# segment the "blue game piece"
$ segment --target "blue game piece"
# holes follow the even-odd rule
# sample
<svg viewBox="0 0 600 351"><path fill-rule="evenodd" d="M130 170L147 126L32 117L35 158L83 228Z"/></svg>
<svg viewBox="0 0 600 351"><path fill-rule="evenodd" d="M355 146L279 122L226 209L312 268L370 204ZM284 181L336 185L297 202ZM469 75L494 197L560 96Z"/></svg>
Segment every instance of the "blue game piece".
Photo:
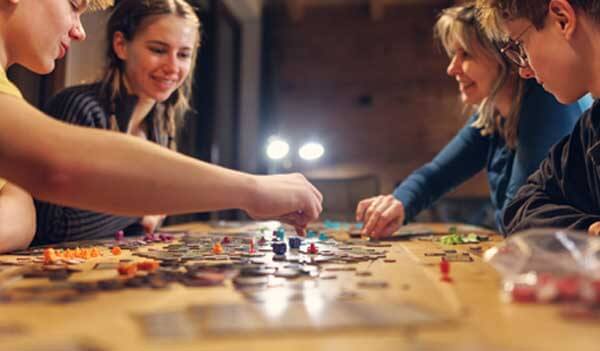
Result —
<svg viewBox="0 0 600 351"><path fill-rule="evenodd" d="M319 238L320 241L325 241L329 240L329 238L326 233L320 233Z"/></svg>
<svg viewBox="0 0 600 351"><path fill-rule="evenodd" d="M300 238L296 237L291 237L293 238L289 238L288 241L290 249L299 249L301 245L302 241Z"/></svg>
<svg viewBox="0 0 600 351"><path fill-rule="evenodd" d="M277 255L283 255L286 253L287 247L285 243L274 243L272 244L273 252Z"/></svg>
<svg viewBox="0 0 600 351"><path fill-rule="evenodd" d="M309 230L307 233L307 238L313 238L317 237L317 232L313 230Z"/></svg>
<svg viewBox="0 0 600 351"><path fill-rule="evenodd" d="M285 229L281 228L278 229L278 230L274 232L274 234L278 239L279 240L284 240L285 234Z"/></svg>

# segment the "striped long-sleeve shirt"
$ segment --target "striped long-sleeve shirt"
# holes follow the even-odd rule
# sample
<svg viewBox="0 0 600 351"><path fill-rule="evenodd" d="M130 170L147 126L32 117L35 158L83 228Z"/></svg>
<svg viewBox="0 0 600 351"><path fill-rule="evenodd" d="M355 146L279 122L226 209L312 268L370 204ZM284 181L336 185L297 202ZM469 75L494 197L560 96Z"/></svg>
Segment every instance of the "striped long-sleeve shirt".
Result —
<svg viewBox="0 0 600 351"><path fill-rule="evenodd" d="M111 236L119 230L124 230L127 235L134 235L143 233L139 217L125 217L89 211L47 203L36 199L35 204L37 215L37 228L33 243L35 245L45 244L76 240L94 239ZM77 86L66 89L51 99L46 107L45 112L54 117L65 122L93 128L108 129L118 129L121 133L127 130L137 100L137 96L120 96L114 104L105 103L101 97L99 84ZM144 120L147 127L148 139L163 146L168 145L168 137L162 133L155 122L154 109Z"/></svg>

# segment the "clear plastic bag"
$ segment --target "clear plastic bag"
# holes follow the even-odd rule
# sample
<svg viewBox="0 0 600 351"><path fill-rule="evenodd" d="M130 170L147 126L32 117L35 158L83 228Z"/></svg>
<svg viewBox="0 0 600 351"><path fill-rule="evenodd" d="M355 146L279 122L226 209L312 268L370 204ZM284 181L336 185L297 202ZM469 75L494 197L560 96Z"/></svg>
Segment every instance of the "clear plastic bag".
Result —
<svg viewBox="0 0 600 351"><path fill-rule="evenodd" d="M581 301L589 303L600 303L600 238L590 237L586 233L565 230L539 229L533 229L514 235L501 244L486 251L484 257L500 274L503 280L503 289L514 302L566 302Z"/></svg>

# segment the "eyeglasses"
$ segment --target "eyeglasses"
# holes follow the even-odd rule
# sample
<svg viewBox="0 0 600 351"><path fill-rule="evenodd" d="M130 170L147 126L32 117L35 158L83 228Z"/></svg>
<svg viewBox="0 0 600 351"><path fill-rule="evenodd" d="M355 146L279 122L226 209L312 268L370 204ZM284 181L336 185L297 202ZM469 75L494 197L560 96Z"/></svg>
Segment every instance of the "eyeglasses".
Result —
<svg viewBox="0 0 600 351"><path fill-rule="evenodd" d="M531 24L517 36L516 40L509 39L507 44L500 51L512 62L516 65L521 68L525 68L529 67L529 60L527 55L522 45L521 39L525 34L534 25Z"/></svg>

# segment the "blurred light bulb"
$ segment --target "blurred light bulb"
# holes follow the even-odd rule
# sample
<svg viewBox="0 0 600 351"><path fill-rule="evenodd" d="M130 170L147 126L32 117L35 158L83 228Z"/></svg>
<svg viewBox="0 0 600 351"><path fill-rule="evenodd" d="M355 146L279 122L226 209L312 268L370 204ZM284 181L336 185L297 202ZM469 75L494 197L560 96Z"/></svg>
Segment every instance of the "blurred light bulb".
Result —
<svg viewBox="0 0 600 351"><path fill-rule="evenodd" d="M310 142L303 145L299 150L299 155L302 159L311 161L312 160L316 160L320 158L324 155L325 150L322 144L314 142Z"/></svg>
<svg viewBox="0 0 600 351"><path fill-rule="evenodd" d="M271 140L268 144L266 151L268 157L273 160L277 160L282 159L288 155L290 147L288 143L281 139L275 138L271 138Z"/></svg>

